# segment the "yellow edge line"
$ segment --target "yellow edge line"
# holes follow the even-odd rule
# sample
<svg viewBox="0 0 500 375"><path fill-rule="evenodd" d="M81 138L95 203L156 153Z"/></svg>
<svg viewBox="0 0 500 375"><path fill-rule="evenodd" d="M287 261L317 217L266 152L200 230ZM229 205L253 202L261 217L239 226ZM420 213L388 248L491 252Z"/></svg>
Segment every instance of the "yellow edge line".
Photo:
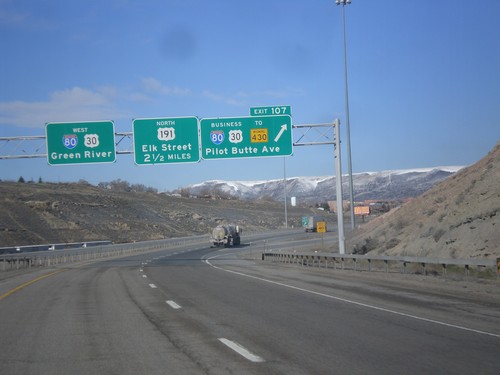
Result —
<svg viewBox="0 0 500 375"><path fill-rule="evenodd" d="M43 279L65 271L67 270L66 269L62 269L46 274L32 280L20 285L1 295L0 296L0 301L4 299L14 293L34 283Z"/></svg>

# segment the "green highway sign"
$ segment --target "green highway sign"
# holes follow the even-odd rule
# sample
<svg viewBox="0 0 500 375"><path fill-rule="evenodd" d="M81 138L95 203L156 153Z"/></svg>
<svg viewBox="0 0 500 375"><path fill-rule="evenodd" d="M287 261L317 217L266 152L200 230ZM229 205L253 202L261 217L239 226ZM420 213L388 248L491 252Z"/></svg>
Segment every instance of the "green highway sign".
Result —
<svg viewBox="0 0 500 375"><path fill-rule="evenodd" d="M199 162L200 158L199 135L198 117L179 117L178 118L134 119L133 124L134 158L136 164L143 165L185 163Z"/></svg>
<svg viewBox="0 0 500 375"><path fill-rule="evenodd" d="M261 116L282 115L290 115L291 117L291 106L273 106L269 107L254 107L250 108L250 115L253 116Z"/></svg>
<svg viewBox="0 0 500 375"><path fill-rule="evenodd" d="M100 163L111 163L116 161L114 125L112 121L96 121L91 122L57 123L58 122L46 123L46 130L47 157L49 165L85 164Z"/></svg>
<svg viewBox="0 0 500 375"><path fill-rule="evenodd" d="M282 115L278 116L256 116L236 118L221 118L201 119L201 131L202 159L213 159L278 156L288 156L292 154L293 149L291 117L288 115Z"/></svg>

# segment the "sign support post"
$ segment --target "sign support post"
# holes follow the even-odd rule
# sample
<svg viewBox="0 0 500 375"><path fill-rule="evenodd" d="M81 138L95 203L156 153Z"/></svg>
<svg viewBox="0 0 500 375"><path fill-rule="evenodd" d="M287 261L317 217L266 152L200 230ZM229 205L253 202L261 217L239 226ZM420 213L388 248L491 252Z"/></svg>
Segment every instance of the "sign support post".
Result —
<svg viewBox="0 0 500 375"><path fill-rule="evenodd" d="M338 226L339 248L339 254L345 254L345 241L344 234L343 211L343 204L342 181L341 164L340 141L340 133L339 129L340 125L340 120L336 119L334 123L334 128L336 143L334 146L334 155L336 167L336 191L337 213Z"/></svg>

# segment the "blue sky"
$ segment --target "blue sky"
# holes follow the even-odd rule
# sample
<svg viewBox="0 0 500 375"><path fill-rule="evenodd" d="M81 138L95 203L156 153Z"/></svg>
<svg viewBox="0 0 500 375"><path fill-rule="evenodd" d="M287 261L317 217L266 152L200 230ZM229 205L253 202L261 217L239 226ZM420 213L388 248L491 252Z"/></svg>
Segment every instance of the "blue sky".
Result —
<svg viewBox="0 0 500 375"><path fill-rule="evenodd" d="M342 8L332 0L256 0L252 1L150 0L47 1L0 0L0 136L44 135L46 122L113 120L117 132L132 132L132 119L195 116L200 118L248 116L250 106L291 105L293 124L326 123L338 117L341 123L343 173L347 173L342 33ZM411 0L390 2L354 0L346 8L346 25L352 156L353 172L472 164L487 154L500 138L500 2L495 0ZM167 190L210 179L257 180L283 178L283 157L270 158L202 161L194 164L136 166L132 155L118 155L115 164L48 166L46 159L0 160L0 179L15 180L19 178L59 182L85 180L94 183L119 179ZM295 147L293 156L286 158L286 176L318 176L334 174L333 146Z"/></svg>

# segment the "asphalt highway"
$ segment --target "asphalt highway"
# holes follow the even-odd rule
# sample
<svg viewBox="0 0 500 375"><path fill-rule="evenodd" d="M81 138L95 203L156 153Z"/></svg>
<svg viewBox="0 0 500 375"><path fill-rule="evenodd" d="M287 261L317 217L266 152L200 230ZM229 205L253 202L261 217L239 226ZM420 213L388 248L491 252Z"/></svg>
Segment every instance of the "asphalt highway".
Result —
<svg viewBox="0 0 500 375"><path fill-rule="evenodd" d="M258 258L263 244L260 240L236 248L218 249L205 246L172 249L131 257L34 272L0 280L0 374L296 374L500 374L500 307L498 303L471 298L462 298L416 287L385 277L368 279L346 271L322 270L263 262Z"/></svg>

